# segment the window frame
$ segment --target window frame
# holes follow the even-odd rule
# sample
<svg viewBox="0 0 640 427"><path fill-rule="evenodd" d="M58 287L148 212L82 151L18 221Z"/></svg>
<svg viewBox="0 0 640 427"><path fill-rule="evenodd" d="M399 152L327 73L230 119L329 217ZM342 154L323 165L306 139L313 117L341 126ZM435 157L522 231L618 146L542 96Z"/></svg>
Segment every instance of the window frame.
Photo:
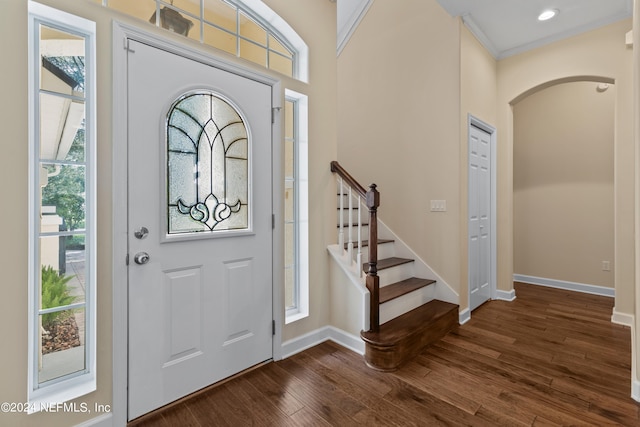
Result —
<svg viewBox="0 0 640 427"><path fill-rule="evenodd" d="M291 102L293 107L293 149L294 173L293 179L294 185L294 276L294 305L290 308L285 308L285 325L309 316L309 248L308 169L308 96L285 88L285 102ZM286 176L283 185L288 182Z"/></svg>
<svg viewBox="0 0 640 427"><path fill-rule="evenodd" d="M184 92L172 103L166 114L166 119L164 124L165 144L164 153L165 153L163 173L164 182L168 184L163 194L163 223L168 227L161 237L161 242L167 242L221 238L254 234L253 219L253 190L251 184L253 158L251 154L252 140L251 129L247 126L248 122L243 112L234 102L219 91L207 88L201 88ZM247 212L247 222L245 227L215 229L196 231L171 231L169 187L172 180L172 175L168 166L170 162L170 129L172 116L181 102L191 97L203 95L218 99L223 102L236 113L241 121L246 137L245 145L247 153L245 178L247 198L245 205ZM225 153L225 162L228 160ZM200 149L196 148L196 152Z"/></svg>
<svg viewBox="0 0 640 427"><path fill-rule="evenodd" d="M50 405L65 402L96 390L96 215L96 26L95 22L28 0L29 131L29 221L28 322L28 414L47 409ZM39 307L40 272L41 268L40 255L40 142L40 39L38 33L40 24L45 26L83 38L85 43L85 78L84 91L85 125L85 234L85 369L40 383L38 372L38 361L40 356Z"/></svg>
<svg viewBox="0 0 640 427"><path fill-rule="evenodd" d="M240 29L237 25L235 33L204 18L204 3L200 1L200 10L198 15L173 5L169 0L153 0L156 4L156 13L163 7L168 7L191 19L197 20L200 26L198 38L191 38L204 44L204 23L236 38L235 56L242 58L240 46L242 41L265 49L265 63L261 65L270 70L277 72L279 71L270 67L270 54L290 59L292 63L291 77L298 80L308 83L309 79L309 48L303 40L289 24L261 0L222 0L235 9L237 24L242 14L264 29L267 35L265 45L261 44L240 34ZM291 57L270 47L269 37L272 37L286 49L290 51ZM109 0L97 0L105 7L109 7ZM154 25L160 27L159 19Z"/></svg>

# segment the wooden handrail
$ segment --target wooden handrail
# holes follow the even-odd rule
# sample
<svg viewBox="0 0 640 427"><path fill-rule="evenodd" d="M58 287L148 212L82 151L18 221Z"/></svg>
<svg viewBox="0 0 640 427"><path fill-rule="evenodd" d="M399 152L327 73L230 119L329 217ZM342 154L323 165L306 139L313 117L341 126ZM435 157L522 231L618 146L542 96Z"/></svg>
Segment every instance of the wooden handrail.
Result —
<svg viewBox="0 0 640 427"><path fill-rule="evenodd" d="M336 161L331 161L331 172L335 173L343 179L347 184L358 192L362 197L366 199L367 192L362 185L359 184L340 164Z"/></svg>
<svg viewBox="0 0 640 427"><path fill-rule="evenodd" d="M380 204L380 195L375 184L371 184L368 191L361 185L336 161L331 161L331 171L339 176L344 182L364 199L369 210L369 257L366 281L366 286L370 293L370 321L369 332L379 332L379 277L377 274L377 209ZM361 264L356 268L364 268Z"/></svg>

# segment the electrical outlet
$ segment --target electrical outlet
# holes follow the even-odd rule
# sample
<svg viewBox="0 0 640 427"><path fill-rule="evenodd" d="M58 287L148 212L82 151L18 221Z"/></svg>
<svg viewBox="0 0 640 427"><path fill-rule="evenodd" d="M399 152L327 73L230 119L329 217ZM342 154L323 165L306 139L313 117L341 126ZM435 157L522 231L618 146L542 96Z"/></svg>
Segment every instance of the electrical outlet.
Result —
<svg viewBox="0 0 640 427"><path fill-rule="evenodd" d="M610 271L611 269L610 265L610 261L602 261L602 270L605 271Z"/></svg>

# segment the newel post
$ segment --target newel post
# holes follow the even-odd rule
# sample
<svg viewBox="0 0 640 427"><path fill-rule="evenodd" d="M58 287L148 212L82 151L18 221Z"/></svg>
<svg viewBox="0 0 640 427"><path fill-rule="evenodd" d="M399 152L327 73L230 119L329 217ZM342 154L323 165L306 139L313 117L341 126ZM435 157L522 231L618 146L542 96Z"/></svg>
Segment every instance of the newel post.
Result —
<svg viewBox="0 0 640 427"><path fill-rule="evenodd" d="M380 195L376 188L376 184L371 184L366 194L366 204L369 209L369 258L367 275L366 280L366 286L370 293L370 332L379 332L379 278L377 274L377 209L380 203Z"/></svg>

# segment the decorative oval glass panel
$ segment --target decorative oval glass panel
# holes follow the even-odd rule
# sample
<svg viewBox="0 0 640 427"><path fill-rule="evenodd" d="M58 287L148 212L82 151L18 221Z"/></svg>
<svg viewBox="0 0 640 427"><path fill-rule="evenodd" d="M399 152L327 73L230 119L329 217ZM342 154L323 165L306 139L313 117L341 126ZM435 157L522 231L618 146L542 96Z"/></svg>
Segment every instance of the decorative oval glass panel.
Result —
<svg viewBox="0 0 640 427"><path fill-rule="evenodd" d="M238 111L222 97L210 91L200 91L182 96L171 107L167 116L166 129L167 151L167 216L168 235L249 229L249 144L247 127Z"/></svg>

